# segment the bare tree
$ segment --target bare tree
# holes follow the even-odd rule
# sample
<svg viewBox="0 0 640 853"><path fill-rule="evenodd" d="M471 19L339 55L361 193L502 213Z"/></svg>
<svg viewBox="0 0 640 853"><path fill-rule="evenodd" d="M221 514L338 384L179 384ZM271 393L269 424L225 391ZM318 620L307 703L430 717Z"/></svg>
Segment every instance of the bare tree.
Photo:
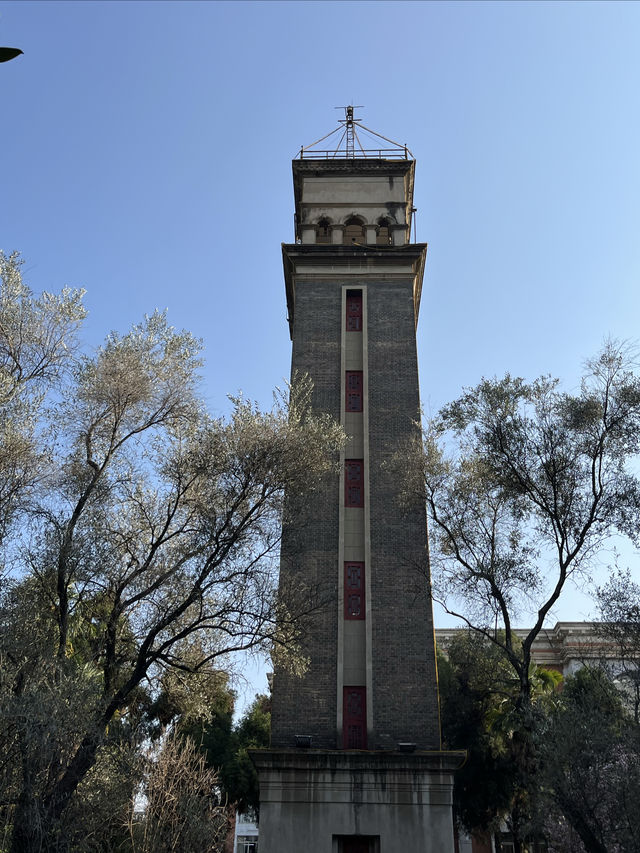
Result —
<svg viewBox="0 0 640 853"><path fill-rule="evenodd" d="M148 770L142 792L138 793L132 805L130 831L133 853L222 853L229 826L230 808L221 802L217 772L206 764L205 756L198 749L192 739L173 734L164 739L158 754L148 756Z"/></svg>

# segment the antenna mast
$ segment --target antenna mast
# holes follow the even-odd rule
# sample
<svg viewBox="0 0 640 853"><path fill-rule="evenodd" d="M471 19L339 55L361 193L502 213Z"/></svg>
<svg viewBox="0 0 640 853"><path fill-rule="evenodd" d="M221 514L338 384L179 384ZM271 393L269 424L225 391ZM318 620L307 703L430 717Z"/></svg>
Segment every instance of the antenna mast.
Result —
<svg viewBox="0 0 640 853"><path fill-rule="evenodd" d="M406 145L402 145L378 133L363 125L361 119L354 118L354 110L363 108L362 105L349 105L334 108L344 110L345 118L340 120L337 127L310 145L302 146L299 152L300 158L341 159L371 158L388 159L414 159ZM374 137L390 144L393 148L364 148L358 134L358 128ZM334 148L320 150L317 146L322 142L332 137L337 138L333 135L339 135L339 141Z"/></svg>
<svg viewBox="0 0 640 853"><path fill-rule="evenodd" d="M360 141L357 136L356 127L360 120L354 118L354 109L363 108L362 105L350 105L342 107L336 107L336 109L344 109L345 113L345 119L338 122L346 128L344 132L345 140L345 154L346 158L355 158L355 141L357 140L361 148Z"/></svg>

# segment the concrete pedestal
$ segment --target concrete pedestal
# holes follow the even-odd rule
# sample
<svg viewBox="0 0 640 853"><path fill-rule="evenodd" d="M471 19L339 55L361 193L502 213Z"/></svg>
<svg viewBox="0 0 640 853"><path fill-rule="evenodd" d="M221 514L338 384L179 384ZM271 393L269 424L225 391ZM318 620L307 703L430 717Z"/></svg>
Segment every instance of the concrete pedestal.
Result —
<svg viewBox="0 0 640 853"><path fill-rule="evenodd" d="M465 752L422 752L418 753L296 750L257 750L250 753L260 777L260 853L341 853L350 849L362 849L375 853L454 853L452 810L453 772L464 762ZM350 839L359 839L360 847L350 847Z"/></svg>

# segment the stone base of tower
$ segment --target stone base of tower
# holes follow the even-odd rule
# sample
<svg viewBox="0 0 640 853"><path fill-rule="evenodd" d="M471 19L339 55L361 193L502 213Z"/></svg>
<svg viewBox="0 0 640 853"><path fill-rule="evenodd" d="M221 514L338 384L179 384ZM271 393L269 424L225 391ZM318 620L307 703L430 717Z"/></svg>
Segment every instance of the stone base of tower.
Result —
<svg viewBox="0 0 640 853"><path fill-rule="evenodd" d="M465 752L422 752L418 753L296 750L257 750L250 753L260 778L260 804L259 845L260 853L382 853L405 853L415 849L425 853L454 853L452 809L453 772L464 762Z"/></svg>

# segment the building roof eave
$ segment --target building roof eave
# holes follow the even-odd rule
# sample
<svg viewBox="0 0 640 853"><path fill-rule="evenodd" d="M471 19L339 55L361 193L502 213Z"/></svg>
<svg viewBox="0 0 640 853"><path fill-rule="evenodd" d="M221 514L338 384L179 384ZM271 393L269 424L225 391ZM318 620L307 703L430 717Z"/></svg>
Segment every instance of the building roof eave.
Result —
<svg viewBox="0 0 640 853"><path fill-rule="evenodd" d="M293 335L293 322L295 310L295 280L300 275L308 274L321 275L318 270L326 266L335 276L336 266L343 265L347 275L355 281L372 275L371 262L375 263L377 277L384 275L405 277L407 264L411 266L416 324L418 320L427 250L427 243L413 243L400 246L352 245L330 244L288 244L282 243L283 263L289 325L291 339Z"/></svg>

